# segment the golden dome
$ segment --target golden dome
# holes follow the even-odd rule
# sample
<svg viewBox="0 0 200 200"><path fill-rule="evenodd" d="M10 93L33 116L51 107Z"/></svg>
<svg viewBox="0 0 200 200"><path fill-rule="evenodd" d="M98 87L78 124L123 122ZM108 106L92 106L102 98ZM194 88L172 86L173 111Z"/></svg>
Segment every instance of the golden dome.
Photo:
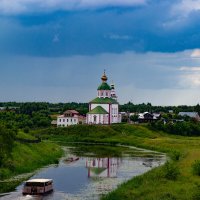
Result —
<svg viewBox="0 0 200 200"><path fill-rule="evenodd" d="M101 80L104 82L106 82L108 79L105 73L105 69L104 72L103 76L102 74Z"/></svg>

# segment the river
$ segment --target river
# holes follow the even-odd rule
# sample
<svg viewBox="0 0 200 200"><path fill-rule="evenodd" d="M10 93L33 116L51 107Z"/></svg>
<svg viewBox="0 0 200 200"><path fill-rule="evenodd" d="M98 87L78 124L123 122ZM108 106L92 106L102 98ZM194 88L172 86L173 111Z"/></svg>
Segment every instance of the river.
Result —
<svg viewBox="0 0 200 200"><path fill-rule="evenodd" d="M32 196L28 195L24 196L22 194L23 183L18 186L15 191L4 195L0 197L1 200L40 200L98 200L103 195L117 188L117 186L130 179L135 176L140 175L164 163L166 159L165 155L151 151L135 148L121 146L91 145L80 145L76 146L67 146L63 147L65 151L65 156L61 158L59 164L48 166L37 171L30 179L35 178L44 178L53 179L54 183L54 191L48 195L40 196ZM74 161L70 161L71 157Z"/></svg>

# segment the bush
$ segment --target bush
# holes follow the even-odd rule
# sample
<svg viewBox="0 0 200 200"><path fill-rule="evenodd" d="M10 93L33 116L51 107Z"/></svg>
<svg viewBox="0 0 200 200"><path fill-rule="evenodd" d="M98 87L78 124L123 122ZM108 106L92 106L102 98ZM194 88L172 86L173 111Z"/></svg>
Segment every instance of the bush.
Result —
<svg viewBox="0 0 200 200"><path fill-rule="evenodd" d="M186 120L182 122L172 121L174 120L168 120L166 124L163 123L163 120L159 120L159 121L151 123L149 127L153 129L154 130L159 130L164 131L170 134L178 135L191 136L199 136L200 134L200 124L190 120L188 121Z"/></svg>
<svg viewBox="0 0 200 200"><path fill-rule="evenodd" d="M176 150L172 150L170 156L172 160L177 161L180 159L181 155L181 153L180 152Z"/></svg>
<svg viewBox="0 0 200 200"><path fill-rule="evenodd" d="M195 161L192 165L192 171L194 175L196 175L200 176L200 160L195 160Z"/></svg>
<svg viewBox="0 0 200 200"><path fill-rule="evenodd" d="M164 178L168 179L169 180L177 180L177 179L180 174L180 172L176 165L174 163L167 161L165 165L163 167L163 172Z"/></svg>
<svg viewBox="0 0 200 200"><path fill-rule="evenodd" d="M166 193L162 195L160 199L161 200L176 200L176 197L173 195L169 193Z"/></svg>
<svg viewBox="0 0 200 200"><path fill-rule="evenodd" d="M4 126L0 124L0 167L5 163L7 159L11 157L11 153L14 145L14 141L15 133L13 130L8 129Z"/></svg>
<svg viewBox="0 0 200 200"><path fill-rule="evenodd" d="M29 127L26 127L23 129L24 133L29 133Z"/></svg>
<svg viewBox="0 0 200 200"><path fill-rule="evenodd" d="M5 163L4 162L3 167L8 168L10 170L14 171L15 169L15 165L12 159L7 159Z"/></svg>
<svg viewBox="0 0 200 200"><path fill-rule="evenodd" d="M197 182L196 185L194 188L194 190L192 194L192 200L199 200L200 198L200 186Z"/></svg>
<svg viewBox="0 0 200 200"><path fill-rule="evenodd" d="M3 168L1 168L0 171L0 180L2 180L9 177L11 173L9 169Z"/></svg>

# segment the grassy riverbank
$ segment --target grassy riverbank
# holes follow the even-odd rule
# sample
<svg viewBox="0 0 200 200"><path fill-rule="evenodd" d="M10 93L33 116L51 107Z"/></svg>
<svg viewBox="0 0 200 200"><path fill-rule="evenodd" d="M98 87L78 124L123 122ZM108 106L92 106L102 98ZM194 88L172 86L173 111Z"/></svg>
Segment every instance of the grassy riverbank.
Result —
<svg viewBox="0 0 200 200"><path fill-rule="evenodd" d="M62 149L57 145L47 141L36 144L25 144L17 142L14 143L14 147L12 153L12 158L6 161L6 162L3 168L0 168L0 193L5 192L7 192L12 190L22 181L20 180L12 180L12 177L23 173L33 172L35 170L49 164L56 163L57 163L62 154Z"/></svg>
<svg viewBox="0 0 200 200"><path fill-rule="evenodd" d="M150 130L146 127L134 125L124 125L102 126L88 126L77 126L61 129L52 129L48 130L48 136L46 130L40 133L44 136L54 141L61 142L88 142L118 144L123 144L132 145L149 149L165 152L171 157L171 161L166 165L155 169L141 176L133 178L133 179L122 185L119 188L103 198L107 200L129 199L144 200L173 200L180 199L191 200L196 200L200 199L200 177L192 174L192 165L194 161L200 159L200 138L196 137L189 137L169 135L161 132L157 132Z"/></svg>

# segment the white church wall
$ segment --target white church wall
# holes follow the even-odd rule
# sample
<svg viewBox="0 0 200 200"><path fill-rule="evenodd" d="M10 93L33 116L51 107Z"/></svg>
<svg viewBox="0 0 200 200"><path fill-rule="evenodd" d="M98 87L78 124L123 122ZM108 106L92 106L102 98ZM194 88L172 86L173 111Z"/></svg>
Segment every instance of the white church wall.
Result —
<svg viewBox="0 0 200 200"><path fill-rule="evenodd" d="M119 123L120 122L119 119L119 115L118 117L119 113L119 108L118 110L119 106L118 104L113 104L111 105L112 117L112 123Z"/></svg>
<svg viewBox="0 0 200 200"><path fill-rule="evenodd" d="M88 114L87 117L87 123L90 124L108 124L108 114ZM95 120L96 117L96 122Z"/></svg>

